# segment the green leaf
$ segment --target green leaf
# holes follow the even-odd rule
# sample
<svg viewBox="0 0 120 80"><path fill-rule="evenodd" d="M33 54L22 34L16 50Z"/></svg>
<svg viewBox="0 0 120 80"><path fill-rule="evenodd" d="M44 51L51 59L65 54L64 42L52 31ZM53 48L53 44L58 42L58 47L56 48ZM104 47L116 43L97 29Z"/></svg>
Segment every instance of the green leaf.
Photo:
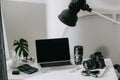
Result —
<svg viewBox="0 0 120 80"><path fill-rule="evenodd" d="M22 53L22 49L20 49L19 51L19 55L20 57Z"/></svg>
<svg viewBox="0 0 120 80"><path fill-rule="evenodd" d="M14 42L13 46L15 46L19 44L20 43L16 40L14 40Z"/></svg>
<svg viewBox="0 0 120 80"><path fill-rule="evenodd" d="M26 40L22 39L18 40L23 44L28 44Z"/></svg>
<svg viewBox="0 0 120 80"><path fill-rule="evenodd" d="M23 48L24 47L28 47L28 44L24 44L22 43Z"/></svg>
<svg viewBox="0 0 120 80"><path fill-rule="evenodd" d="M23 54L24 52L23 56L26 57L28 56L28 52L25 50L23 50Z"/></svg>
<svg viewBox="0 0 120 80"><path fill-rule="evenodd" d="M15 50L18 55L21 56L23 53L23 57L27 57L28 55L29 50L28 47L28 43L25 39L21 39L19 40L14 40L13 46L15 46Z"/></svg>
<svg viewBox="0 0 120 80"><path fill-rule="evenodd" d="M23 48L27 51L29 51L28 47L25 47Z"/></svg>
<svg viewBox="0 0 120 80"><path fill-rule="evenodd" d="M15 52L18 53L18 51L20 48L20 46L18 44L16 48L15 47Z"/></svg>

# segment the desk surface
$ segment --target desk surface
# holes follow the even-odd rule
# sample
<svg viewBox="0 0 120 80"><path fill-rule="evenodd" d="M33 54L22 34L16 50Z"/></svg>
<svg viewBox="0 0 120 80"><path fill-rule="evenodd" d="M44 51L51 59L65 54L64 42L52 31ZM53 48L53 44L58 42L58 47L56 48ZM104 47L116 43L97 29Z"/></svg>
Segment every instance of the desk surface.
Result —
<svg viewBox="0 0 120 80"><path fill-rule="evenodd" d="M88 77L84 76L80 74L80 70L77 71L72 73L70 71L74 69L70 69L59 71L55 71L46 73L42 73L40 70L40 69L36 63L32 64L32 66L39 68L39 71L33 74L26 74L21 72L21 74L19 75L14 75L10 74L12 73L12 71L8 66L8 79L13 80L118 80L114 69L113 66L111 59L105 59L106 66L107 65L109 65L108 69L105 71L104 75L100 78L95 78L90 76ZM7 64L9 63L8 61Z"/></svg>

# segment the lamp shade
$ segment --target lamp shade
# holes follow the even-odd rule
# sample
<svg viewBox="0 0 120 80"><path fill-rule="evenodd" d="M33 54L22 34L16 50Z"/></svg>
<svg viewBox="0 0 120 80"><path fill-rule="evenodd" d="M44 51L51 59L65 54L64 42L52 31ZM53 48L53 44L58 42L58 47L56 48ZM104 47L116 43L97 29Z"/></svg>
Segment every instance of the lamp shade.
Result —
<svg viewBox="0 0 120 80"><path fill-rule="evenodd" d="M75 26L78 19L77 14L76 12L70 9L66 9L62 11L61 14L58 15L58 17L60 20L60 21L69 26L74 27Z"/></svg>

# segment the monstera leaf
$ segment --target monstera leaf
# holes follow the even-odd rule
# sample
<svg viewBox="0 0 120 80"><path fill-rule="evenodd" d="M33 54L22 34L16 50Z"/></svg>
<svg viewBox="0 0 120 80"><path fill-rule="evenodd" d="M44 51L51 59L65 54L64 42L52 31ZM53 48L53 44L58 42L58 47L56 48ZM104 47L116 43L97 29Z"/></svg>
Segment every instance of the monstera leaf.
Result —
<svg viewBox="0 0 120 80"><path fill-rule="evenodd" d="M13 46L15 46L15 51L19 56L24 55L22 56L27 58L28 56L28 51L29 53L28 47L28 43L25 39L22 39L18 40L14 40Z"/></svg>

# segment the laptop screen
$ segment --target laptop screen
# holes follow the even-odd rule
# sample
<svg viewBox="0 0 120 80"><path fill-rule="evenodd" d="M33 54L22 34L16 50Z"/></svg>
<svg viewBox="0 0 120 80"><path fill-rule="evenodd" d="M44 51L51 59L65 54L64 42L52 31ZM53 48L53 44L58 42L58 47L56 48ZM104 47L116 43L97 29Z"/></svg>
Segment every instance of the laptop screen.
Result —
<svg viewBox="0 0 120 80"><path fill-rule="evenodd" d="M38 63L43 62L59 61L69 60L70 60L70 58L69 45L68 38L59 38L55 39L48 39L36 40L36 46L37 60Z"/></svg>

